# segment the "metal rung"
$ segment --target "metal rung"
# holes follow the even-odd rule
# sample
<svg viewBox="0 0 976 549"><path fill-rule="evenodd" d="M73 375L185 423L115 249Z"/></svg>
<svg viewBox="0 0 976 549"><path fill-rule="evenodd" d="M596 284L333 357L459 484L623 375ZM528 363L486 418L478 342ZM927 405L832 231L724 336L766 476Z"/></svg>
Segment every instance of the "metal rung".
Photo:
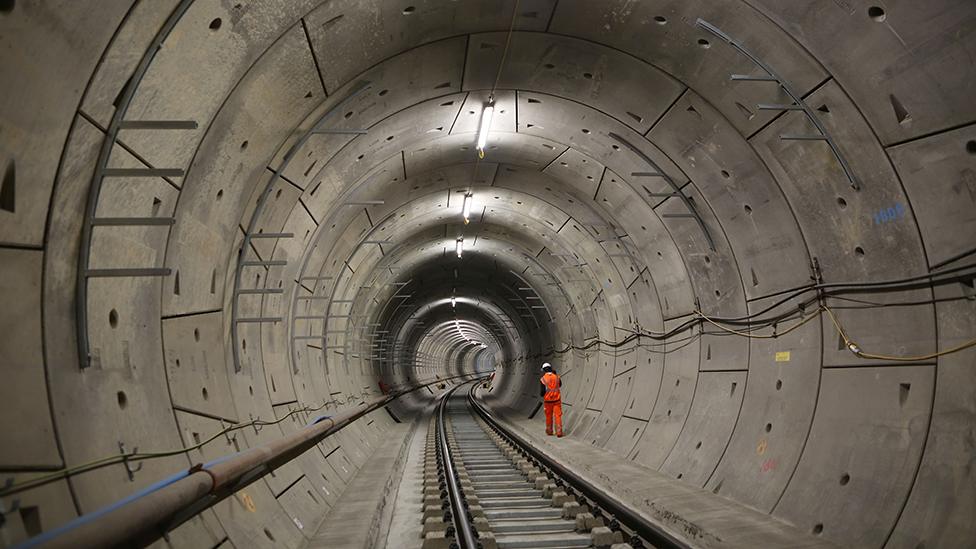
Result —
<svg viewBox="0 0 976 549"><path fill-rule="evenodd" d="M326 336L322 335L312 336L306 336L302 335L304 336L293 336L293 339L298 340L322 340L326 339Z"/></svg>
<svg viewBox="0 0 976 549"><path fill-rule="evenodd" d="M259 238L290 238L294 237L294 233L255 233L250 235L250 239Z"/></svg>
<svg viewBox="0 0 976 549"><path fill-rule="evenodd" d="M241 265L245 267L252 266L283 266L287 265L287 261L283 260L269 260L267 261L253 260L241 262Z"/></svg>
<svg viewBox="0 0 976 549"><path fill-rule="evenodd" d="M236 322L241 323L275 323L280 322L284 319L281 317L252 317L250 318L240 318L236 319Z"/></svg>
<svg viewBox="0 0 976 549"><path fill-rule="evenodd" d="M182 177L184 174L184 170L179 168L107 168L102 170L102 177Z"/></svg>
<svg viewBox="0 0 976 549"><path fill-rule="evenodd" d="M260 294L283 294L285 290L281 289L269 288L262 289L258 288L259 289L239 289L237 293L241 295Z"/></svg>
<svg viewBox="0 0 976 549"><path fill-rule="evenodd" d="M305 276L300 278L300 280L331 280L335 277L329 276Z"/></svg>
<svg viewBox="0 0 976 549"><path fill-rule="evenodd" d="M323 296L309 295L307 296L297 296L297 299L312 300L326 300L330 298L327 296Z"/></svg>
<svg viewBox="0 0 976 549"><path fill-rule="evenodd" d="M293 316L292 318L295 320L324 320L324 317L320 315L315 316L311 315L302 315L300 316Z"/></svg>
<svg viewBox="0 0 976 549"><path fill-rule="evenodd" d="M757 110L778 110L782 111L789 110L804 110L803 106L796 104L757 104Z"/></svg>
<svg viewBox="0 0 976 549"><path fill-rule="evenodd" d="M674 192L664 193L652 192L648 192L647 194L652 197L671 197L680 196L681 194L682 193Z"/></svg>
<svg viewBox="0 0 976 549"><path fill-rule="evenodd" d="M335 134L358 135L363 135L367 134L367 130L363 129L342 129L322 128L313 129L310 133L315 134Z"/></svg>
<svg viewBox="0 0 976 549"><path fill-rule="evenodd" d="M199 127L197 121L163 120L125 120L120 122L120 129L146 129L169 130L193 130Z"/></svg>
<svg viewBox="0 0 976 549"><path fill-rule="evenodd" d="M639 177L664 177L664 174L657 172L632 172L630 176Z"/></svg>
<svg viewBox="0 0 976 549"><path fill-rule="evenodd" d="M168 276L172 274L172 269L168 268L121 268L117 269L90 269L85 272L87 277L134 277L157 276Z"/></svg>
<svg viewBox="0 0 976 549"><path fill-rule="evenodd" d="M381 205L385 204L385 200L362 200L360 201L349 201L342 203L345 205Z"/></svg>
<svg viewBox="0 0 976 549"><path fill-rule="evenodd" d="M91 226L167 226L175 224L175 218L163 217L106 217L102 218L91 218Z"/></svg>
<svg viewBox="0 0 976 549"><path fill-rule="evenodd" d="M825 141L828 139L822 135L811 134L807 135L799 134L782 134L778 137L783 140L798 140L821 141Z"/></svg>
<svg viewBox="0 0 976 549"><path fill-rule="evenodd" d="M363 244L389 244L393 243L393 241L388 239L386 240L367 240L363 241Z"/></svg>
<svg viewBox="0 0 976 549"><path fill-rule="evenodd" d="M730 75L730 80L735 81L765 81L780 82L776 77L765 75L757 75L757 76L737 74Z"/></svg>
<svg viewBox="0 0 976 549"><path fill-rule="evenodd" d="M333 303L352 303L356 300L350 299L334 299L330 301Z"/></svg>
<svg viewBox="0 0 976 549"><path fill-rule="evenodd" d="M680 213L676 214L662 214L662 217L667 218L693 218L698 217L694 214L688 213Z"/></svg>

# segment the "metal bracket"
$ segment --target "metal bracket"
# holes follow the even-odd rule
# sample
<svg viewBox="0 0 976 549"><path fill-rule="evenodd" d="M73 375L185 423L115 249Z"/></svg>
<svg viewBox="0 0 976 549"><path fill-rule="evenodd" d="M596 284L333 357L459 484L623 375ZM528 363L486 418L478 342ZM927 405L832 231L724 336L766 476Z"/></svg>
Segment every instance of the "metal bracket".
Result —
<svg viewBox="0 0 976 549"><path fill-rule="evenodd" d="M132 467L130 464L130 458L138 452L138 447L134 447L131 453L127 452L123 441L119 441L118 444L120 452L122 455L122 462L125 468L127 474L130 481L134 481L135 473L140 471L143 467L144 463L139 463L137 467Z"/></svg>
<svg viewBox="0 0 976 549"><path fill-rule="evenodd" d="M739 42L718 28L699 17L694 25L707 31L727 43L749 59L767 74L756 76L730 75L730 81L776 81L779 86L793 101L794 105L771 105L761 104L756 107L762 110L802 110L820 134L808 135L781 135L780 139L788 140L817 141L825 141L835 156L854 190L860 190L860 184L855 176L851 167L841 153L837 145L812 109L802 100L802 95L783 79L768 65Z"/></svg>

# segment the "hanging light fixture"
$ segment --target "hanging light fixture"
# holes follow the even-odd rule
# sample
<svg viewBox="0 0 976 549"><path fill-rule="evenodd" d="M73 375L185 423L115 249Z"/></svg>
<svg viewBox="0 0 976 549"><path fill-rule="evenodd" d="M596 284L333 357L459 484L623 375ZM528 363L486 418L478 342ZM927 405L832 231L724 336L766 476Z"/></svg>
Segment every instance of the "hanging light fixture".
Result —
<svg viewBox="0 0 976 549"><path fill-rule="evenodd" d="M460 258L462 257L463 247L463 237L457 239L456 244L456 249L457 257Z"/></svg>
<svg viewBox="0 0 976 549"><path fill-rule="evenodd" d="M471 211L471 207L473 199L473 193L466 193L464 197L462 212L465 224L468 224L470 216Z"/></svg>
<svg viewBox="0 0 976 549"><path fill-rule="evenodd" d="M479 158L484 158L484 151L487 143L487 139L494 111L494 107L493 98L490 97L488 102L483 108L482 112L477 144L477 149L479 154Z"/></svg>

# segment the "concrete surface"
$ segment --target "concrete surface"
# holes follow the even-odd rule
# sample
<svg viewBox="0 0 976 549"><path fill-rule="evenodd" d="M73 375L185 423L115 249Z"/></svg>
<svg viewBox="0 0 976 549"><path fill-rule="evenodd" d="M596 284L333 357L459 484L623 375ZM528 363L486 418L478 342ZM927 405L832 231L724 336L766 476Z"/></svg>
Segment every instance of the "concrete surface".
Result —
<svg viewBox="0 0 976 549"><path fill-rule="evenodd" d="M926 275L972 264L976 243L976 69L976 4L970 1L520 0L386 0L115 0L97 3L1 0L0 5L0 396L0 485L132 450L163 451L189 447L232 424L282 420L274 425L248 426L197 451L147 461L131 478L120 464L3 497L0 545L8 546L108 504L200 459L262 444L301 428L313 415L347 409L389 387L462 372L498 370L489 404L523 419L536 407L539 364L548 359L562 373L567 444L586 444L594 461L610 459L660 473L660 489L689 490L725 505L730 500L822 540L855 547L967 547L975 544L976 348L941 354L976 338L972 275L950 284L885 291L863 288L825 299L849 338L876 359L851 354L826 314L784 333L805 318L789 292L820 278L826 283L868 283ZM301 547L360 470L402 425L381 410L369 415L247 490L170 533L173 547ZM751 59L694 24L699 17L719 27L779 74L808 104L859 182L856 191L826 143L779 138L814 131L804 112L757 108L790 100L775 83L731 81L730 74L760 75ZM104 167L180 169L182 176L109 177L92 186L106 132L116 113L126 120L195 121L195 130L121 129ZM662 333L703 315L728 319L757 315L783 313L774 339L735 336L699 319L669 338L624 341L633 330ZM76 295L80 260L97 269L164 267L165 277L88 277L84 301ZM81 238L89 199L96 217L173 218L173 225L94 226L90 246ZM172 23L122 113L121 92L166 21ZM496 109L483 160L474 149L481 108L493 91ZM401 400L390 412L407 422L439 391L433 387ZM367 134L307 133L327 115L322 128L365 129ZM701 221L681 216L689 211L668 180L687 197ZM473 194L470 224L460 214L467 193ZM79 356L79 332L89 340L88 357Z"/></svg>

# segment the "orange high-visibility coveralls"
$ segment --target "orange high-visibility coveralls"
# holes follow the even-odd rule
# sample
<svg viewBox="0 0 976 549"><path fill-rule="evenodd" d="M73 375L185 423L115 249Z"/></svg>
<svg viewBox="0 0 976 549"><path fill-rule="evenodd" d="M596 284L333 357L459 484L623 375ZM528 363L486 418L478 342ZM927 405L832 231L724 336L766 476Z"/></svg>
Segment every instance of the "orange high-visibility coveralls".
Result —
<svg viewBox="0 0 976 549"><path fill-rule="evenodd" d="M555 422L555 434L560 437L563 436L562 420L561 397L560 389L561 381L557 374L550 372L546 372L540 380L543 386L544 396L544 404L546 419L546 431L547 435L553 435L553 425Z"/></svg>

